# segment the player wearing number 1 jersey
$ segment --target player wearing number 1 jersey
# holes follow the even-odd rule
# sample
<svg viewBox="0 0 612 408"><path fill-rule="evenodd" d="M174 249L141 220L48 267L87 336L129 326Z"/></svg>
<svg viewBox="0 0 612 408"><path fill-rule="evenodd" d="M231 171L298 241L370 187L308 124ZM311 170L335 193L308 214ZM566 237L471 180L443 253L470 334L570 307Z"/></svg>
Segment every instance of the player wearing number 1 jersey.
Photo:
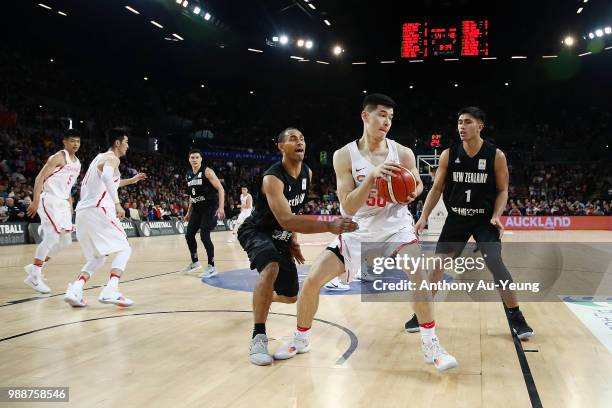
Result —
<svg viewBox="0 0 612 408"><path fill-rule="evenodd" d="M343 216L351 216L360 228L356 231L342 234L330 244L314 263L304 284L298 300L297 328L291 340L276 351L274 359L287 359L310 350L310 331L317 308L320 288L331 279L344 274L347 281L362 268L361 242L387 243L389 253L406 253L417 240L414 229L414 222L406 204L393 204L377 193L375 180L379 177L391 175L402 166L410 170L417 180L417 188L409 201L413 201L423 189L412 150L386 137L391 127L395 102L386 95L372 94L365 98L361 115L363 123L363 133L361 138L348 144L335 152L333 162L337 180L337 190ZM422 348L426 362L434 364L441 371L457 366L456 360L441 347L435 334L432 303L425 301L417 301L414 306L422 322Z"/></svg>

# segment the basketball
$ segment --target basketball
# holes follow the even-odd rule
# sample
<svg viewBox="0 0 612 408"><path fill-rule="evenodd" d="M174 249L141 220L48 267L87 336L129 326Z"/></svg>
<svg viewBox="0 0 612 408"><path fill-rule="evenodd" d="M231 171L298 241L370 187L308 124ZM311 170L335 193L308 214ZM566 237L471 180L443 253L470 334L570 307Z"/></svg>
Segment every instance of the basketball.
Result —
<svg viewBox="0 0 612 408"><path fill-rule="evenodd" d="M396 203L406 203L411 195L416 189L416 179L412 172L402 166L400 171L396 172L394 176L384 176L377 179L377 186L379 193L383 195L387 200Z"/></svg>

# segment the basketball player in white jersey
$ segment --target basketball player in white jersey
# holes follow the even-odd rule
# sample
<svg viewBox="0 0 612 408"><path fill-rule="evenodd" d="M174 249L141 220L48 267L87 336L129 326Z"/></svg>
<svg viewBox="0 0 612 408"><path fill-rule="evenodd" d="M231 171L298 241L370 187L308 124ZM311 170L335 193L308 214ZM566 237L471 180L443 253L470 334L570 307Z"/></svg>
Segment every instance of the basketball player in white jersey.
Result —
<svg viewBox="0 0 612 408"><path fill-rule="evenodd" d="M232 233L233 237L236 237L236 232L243 222L247 218L251 215L253 207L253 201L252 197L250 193L248 193L248 189L245 185L245 187L241 187L240 206L241 211L238 216L237 220L232 229ZM234 239L230 238L227 242L234 242Z"/></svg>
<svg viewBox="0 0 612 408"><path fill-rule="evenodd" d="M122 180L119 171L120 157L124 157L129 147L127 133L122 130L112 130L109 139L110 148L107 152L98 154L91 163L81 183L80 200L76 208L76 228L77 238L87 262L83 267L76 281L68 284L64 300L73 307L85 307L86 303L83 297L83 286L104 263L106 255L115 254L109 280L101 292L98 300L103 303L114 304L123 307L131 306L133 301L124 297L119 291L118 284L131 254L131 248L119 219L125 217L125 212L120 203L118 195L118 188L129 184L133 184L146 178L146 174L140 173L129 179Z"/></svg>
<svg viewBox="0 0 612 408"><path fill-rule="evenodd" d="M417 180L417 188L410 201L417 197L423 189L412 150L385 137L391 128L395 103L390 97L380 94L370 94L364 100L361 116L363 123L363 133L361 138L346 145L334 153L333 162L337 180L337 190L343 216L350 216L360 225L357 231L344 233L333 241L314 263L304 283L298 299L297 329L289 342L278 349L274 355L274 359L287 359L310 350L310 330L318 306L319 292L322 286L333 278L342 275L349 281L352 275L361 271L361 242L387 242L391 253L406 253L417 240L412 217L405 204L393 204L378 194L375 181L378 177L392 174L402 166L411 171ZM421 325L422 347L425 362L434 365L440 371L458 366L456 359L445 351L436 337L433 304L427 301L418 301L413 305L421 322L426 322Z"/></svg>
<svg viewBox="0 0 612 408"><path fill-rule="evenodd" d="M49 157L46 163L39 173L35 180L32 204L27 208L27 215L33 218L37 212L41 220L42 236L43 240L36 249L33 263L24 267L27 276L24 283L36 291L45 294L51 291L44 281L42 275L43 264L72 243L71 233L73 229L72 216L72 201L71 191L80 173L81 164L76 155L80 147L80 132L70 128L63 136L64 149Z"/></svg>

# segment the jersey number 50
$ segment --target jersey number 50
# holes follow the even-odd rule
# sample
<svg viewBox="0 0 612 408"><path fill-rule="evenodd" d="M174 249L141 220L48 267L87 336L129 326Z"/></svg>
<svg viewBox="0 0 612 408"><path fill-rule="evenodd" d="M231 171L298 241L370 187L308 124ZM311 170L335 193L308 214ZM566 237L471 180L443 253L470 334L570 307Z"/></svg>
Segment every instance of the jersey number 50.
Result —
<svg viewBox="0 0 612 408"><path fill-rule="evenodd" d="M381 207L386 207L387 201L385 197L381 195L379 195L377 190L371 190L371 192L366 203L366 205L372 207L376 206Z"/></svg>

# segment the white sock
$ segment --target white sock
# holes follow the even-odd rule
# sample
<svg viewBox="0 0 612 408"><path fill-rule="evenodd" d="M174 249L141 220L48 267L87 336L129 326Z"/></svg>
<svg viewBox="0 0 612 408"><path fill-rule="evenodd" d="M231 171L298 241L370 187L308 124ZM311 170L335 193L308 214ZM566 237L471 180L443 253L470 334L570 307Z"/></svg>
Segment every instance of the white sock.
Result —
<svg viewBox="0 0 612 408"><path fill-rule="evenodd" d="M431 340L436 337L435 332L435 326L431 328L425 328L421 326L420 331L423 341L429 342L433 341Z"/></svg>
<svg viewBox="0 0 612 408"><path fill-rule="evenodd" d="M37 265L33 264L31 269L33 277L34 276L40 277L42 273L42 267Z"/></svg>

